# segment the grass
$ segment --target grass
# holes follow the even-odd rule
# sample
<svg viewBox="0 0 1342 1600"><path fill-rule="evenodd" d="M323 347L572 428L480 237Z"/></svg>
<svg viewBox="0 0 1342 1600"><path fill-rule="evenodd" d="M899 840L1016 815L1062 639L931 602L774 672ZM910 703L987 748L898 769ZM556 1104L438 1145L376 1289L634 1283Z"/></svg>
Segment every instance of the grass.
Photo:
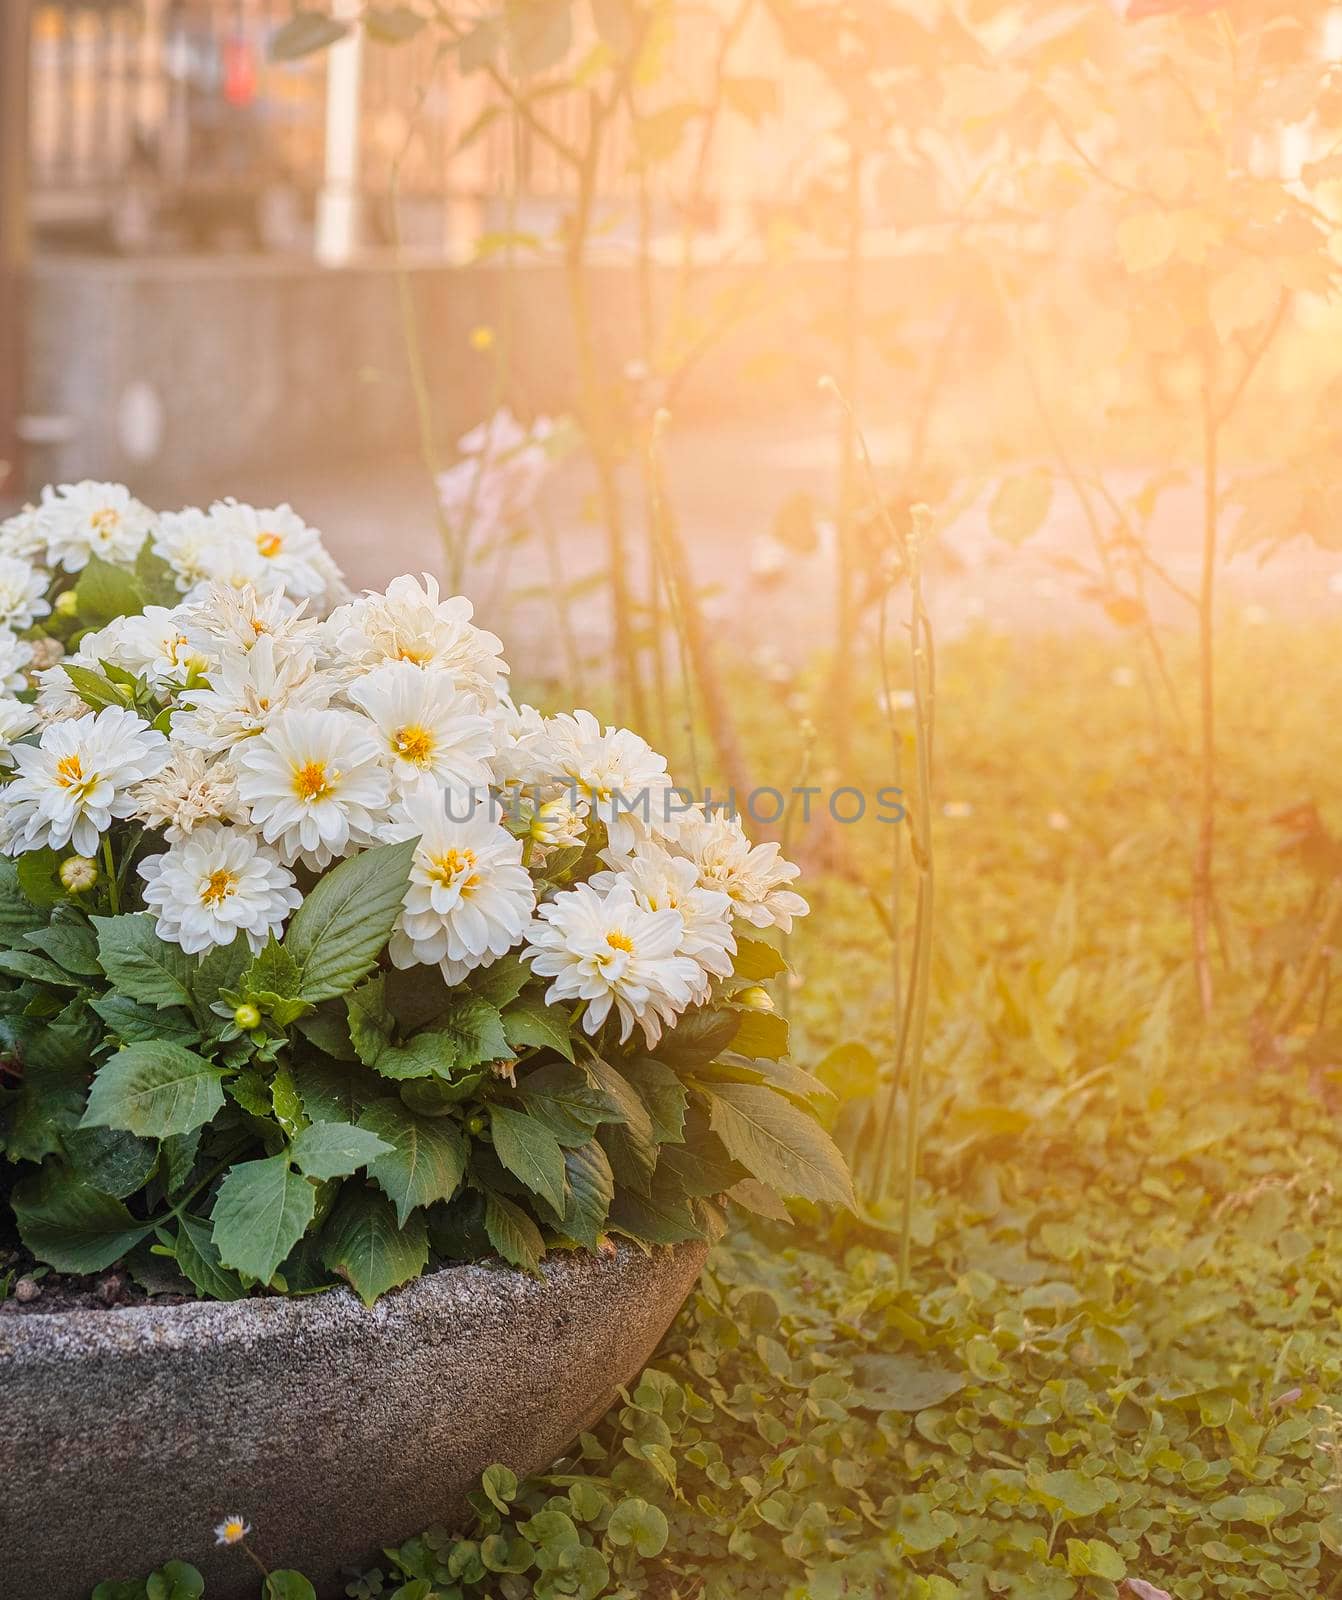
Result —
<svg viewBox="0 0 1342 1600"><path fill-rule="evenodd" d="M898 1291L896 1218L806 1215L791 1229L761 1224L729 1234L649 1373L565 1465L522 1486L497 1477L468 1539L435 1532L350 1585L350 1595L662 1596L782 1600L1127 1597L1326 1595L1342 1591L1342 1204L1331 1036L1316 1010L1284 1051L1265 1052L1252 1027L1272 953L1300 931L1311 879L1271 819L1285 806L1312 799L1336 832L1342 819L1342 632L1324 625L1293 631L1227 617L1222 655L1221 899L1225 954L1213 1024L1199 1021L1187 931L1193 771L1157 730L1122 643L971 636L947 653L939 694L942 740L935 838L941 887L912 1287ZM873 1068L889 1035L887 936L871 899L888 856L880 824L797 831L796 852L811 859L813 912L792 942L794 1051L836 1088L835 1134L853 1151L867 1134ZM887 747L874 719L855 741L873 787ZM773 743L758 781L791 784L799 754ZM776 726L776 702L761 688L757 727Z"/></svg>

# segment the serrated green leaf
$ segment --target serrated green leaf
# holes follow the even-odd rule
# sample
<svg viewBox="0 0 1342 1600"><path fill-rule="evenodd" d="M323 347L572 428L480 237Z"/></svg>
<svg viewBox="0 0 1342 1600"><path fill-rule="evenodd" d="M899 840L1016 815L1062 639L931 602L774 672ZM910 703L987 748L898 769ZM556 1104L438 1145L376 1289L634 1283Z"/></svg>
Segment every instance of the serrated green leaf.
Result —
<svg viewBox="0 0 1342 1600"><path fill-rule="evenodd" d="M370 1082L367 1074L346 1064L319 1060L299 1060L294 1062L291 1069L294 1083L305 1113L311 1121L357 1122L362 1108L377 1088L375 1081Z"/></svg>
<svg viewBox="0 0 1342 1600"><path fill-rule="evenodd" d="M99 1126L72 1129L64 1135L65 1149L77 1178L97 1191L123 1200L144 1186L158 1165L159 1153L157 1142L120 1129Z"/></svg>
<svg viewBox="0 0 1342 1600"><path fill-rule="evenodd" d="M290 1158L306 1176L320 1180L350 1176L380 1156L390 1153L393 1147L370 1129L339 1122L314 1122L297 1134L290 1146Z"/></svg>
<svg viewBox="0 0 1342 1600"><path fill-rule="evenodd" d="M852 1186L843 1157L829 1136L809 1116L772 1089L762 1085L723 1083L713 1085L709 1097L711 1126L731 1156L751 1174L783 1196L854 1205Z"/></svg>
<svg viewBox="0 0 1342 1600"><path fill-rule="evenodd" d="M90 627L101 628L118 617L138 615L145 607L145 593L133 572L92 555L81 571L74 588L80 621Z"/></svg>
<svg viewBox="0 0 1342 1600"><path fill-rule="evenodd" d="M208 1122L224 1105L222 1070L192 1052L166 1040L127 1044L97 1070L81 1126L122 1128L141 1135L158 1138L189 1131Z"/></svg>
<svg viewBox="0 0 1342 1600"><path fill-rule="evenodd" d="M651 1120L653 1136L657 1143L680 1143L683 1138L688 1095L685 1087L678 1075L664 1063L650 1058L640 1058L628 1063L624 1069L625 1075L643 1102Z"/></svg>
<svg viewBox="0 0 1342 1600"><path fill-rule="evenodd" d="M494 1150L501 1163L531 1191L544 1199L558 1217L564 1214L566 1199L565 1157L557 1139L536 1119L500 1104L491 1106L491 1133Z"/></svg>
<svg viewBox="0 0 1342 1600"><path fill-rule="evenodd" d="M469 1152L465 1133L452 1117L419 1116L395 1098L374 1101L361 1115L358 1126L377 1137L390 1148L369 1164L369 1175L396 1205L398 1217L403 1221L416 1209L453 1196L466 1172Z"/></svg>
<svg viewBox="0 0 1342 1600"><path fill-rule="evenodd" d="M99 960L103 970L114 988L124 995L154 1006L190 1006L189 980L193 962L178 946L161 940L156 933L153 917L143 912L107 918L95 917L91 919L98 938Z"/></svg>
<svg viewBox="0 0 1342 1600"><path fill-rule="evenodd" d="M750 982L764 982L786 971L786 964L780 952L774 947L762 941L738 937L736 951L733 960L733 972L737 977Z"/></svg>
<svg viewBox="0 0 1342 1600"><path fill-rule="evenodd" d="M421 1274L428 1262L427 1224L422 1210L410 1213L402 1222L387 1196L364 1184L347 1184L323 1233L322 1259L330 1269L345 1278L369 1307L385 1292Z"/></svg>
<svg viewBox="0 0 1342 1600"><path fill-rule="evenodd" d="M313 1003L347 993L368 973L387 942L403 901L417 839L376 847L340 862L324 875L294 915L284 939L284 948L297 965L297 996Z"/></svg>
<svg viewBox="0 0 1342 1600"><path fill-rule="evenodd" d="M594 1252L599 1246L615 1191L615 1180L606 1152L598 1141L592 1140L586 1144L564 1151L564 1157L568 1188L565 1208L559 1221L566 1236Z"/></svg>
<svg viewBox="0 0 1342 1600"><path fill-rule="evenodd" d="M287 1154L283 1154L239 1163L229 1169L219 1189L212 1215L212 1237L222 1264L260 1282L269 1283L282 1262L299 1241L314 1217L316 1194L310 1181L291 1170Z"/></svg>
<svg viewBox="0 0 1342 1600"><path fill-rule="evenodd" d="M495 1250L508 1264L538 1276L540 1263L545 1253L544 1239L534 1221L515 1203L494 1191L486 1193L484 1223L489 1240Z"/></svg>
<svg viewBox="0 0 1342 1600"><path fill-rule="evenodd" d="M508 1046L515 1052L528 1047L553 1050L572 1063L574 1056L567 1014L562 1008L547 1006L541 999L525 999L514 1003L502 1012L502 1024Z"/></svg>
<svg viewBox="0 0 1342 1600"><path fill-rule="evenodd" d="M210 1223L184 1212L179 1218L176 1233L172 1243L174 1257L179 1268L204 1298L231 1301L244 1297L246 1290L237 1274L224 1267L213 1239Z"/></svg>
<svg viewBox="0 0 1342 1600"><path fill-rule="evenodd" d="M99 1192L73 1178L71 1174L54 1169L19 1184L10 1199L22 1241L32 1254L58 1271L82 1274L101 1271L123 1256L149 1234L152 1225L136 1221L121 1201Z"/></svg>
<svg viewBox="0 0 1342 1600"><path fill-rule="evenodd" d="M20 885L20 866L24 858L18 863L7 857L0 857L0 944L7 946L21 942L24 934L43 927L48 919L47 913L32 903Z"/></svg>
<svg viewBox="0 0 1342 1600"><path fill-rule="evenodd" d="M761 1012L751 1010L740 1015L738 1027L730 1042L731 1052L745 1057L777 1060L787 1055L789 1047L789 1031L786 1019L775 1012Z"/></svg>

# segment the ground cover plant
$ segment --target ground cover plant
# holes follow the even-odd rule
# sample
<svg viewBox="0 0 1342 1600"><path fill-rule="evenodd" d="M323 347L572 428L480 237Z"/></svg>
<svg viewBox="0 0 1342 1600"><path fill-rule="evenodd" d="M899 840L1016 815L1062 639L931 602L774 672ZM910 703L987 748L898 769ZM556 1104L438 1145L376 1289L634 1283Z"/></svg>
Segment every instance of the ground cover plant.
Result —
<svg viewBox="0 0 1342 1600"><path fill-rule="evenodd" d="M785 1062L788 1029L763 986L784 964L759 932L788 928L806 908L776 844L752 845L737 819L706 813L639 736L580 711L548 718L507 698L500 640L472 623L470 603L410 577L314 616L291 595L338 584L315 534L290 518L229 505L200 518L244 520L249 561L265 546L288 584L196 572L200 535L190 514L139 523L115 561L86 562L70 606L33 569L24 621L65 616L70 631L39 635L51 660L5 702L12 730L0 800L0 1028L6 1053L0 1143L12 1174L6 1194L21 1243L36 1261L64 1273L93 1274L140 1250L175 1263L178 1288L230 1300L259 1288L305 1293L344 1279L369 1303L434 1263L494 1253L533 1273L551 1241L594 1250L609 1233L661 1245L720 1232L720 1195L775 1211L783 1195L844 1202L851 1193L843 1161L809 1109L825 1086ZM84 484L52 492L0 537L43 542L64 583L63 530L121 519L125 492ZM81 627L90 572L104 603L127 608L98 628ZM148 581L188 589L177 605L136 606Z"/></svg>
<svg viewBox="0 0 1342 1600"><path fill-rule="evenodd" d="M796 1226L739 1224L716 1249L702 1284L648 1371L566 1463L520 1486L501 1468L486 1475L475 1528L433 1529L349 1580L348 1595L367 1597L617 1595L819 1597L1099 1596L1138 1600L1333 1594L1342 1578L1342 1477L1338 1472L1342 1369L1337 1252L1336 1002L1268 1050L1256 1025L1290 926L1308 932L1312 866L1271 818L1310 803L1337 830L1342 731L1319 723L1314 696L1280 696L1277 681L1310 682L1326 697L1341 688L1337 628L1277 629L1226 617L1223 671L1245 735L1227 756L1225 851L1240 863L1231 906L1246 934L1215 1030L1201 1023L1185 924L1190 867L1176 826L1194 782L1153 731L1127 648L1095 641L1014 641L984 633L944 653L944 702L977 711L945 722L946 795L934 824L946 916L936 973L911 1286L899 1287L898 1208L854 1218L802 1209ZM839 1098L832 1122L841 1144L860 1134L871 1086L860 1042L881 1027L886 939L865 882L846 873L811 880L816 913L792 939L794 1033ZM858 748L876 760L881 734L866 727ZM246 1542L264 1560L265 1527L256 1525Z"/></svg>

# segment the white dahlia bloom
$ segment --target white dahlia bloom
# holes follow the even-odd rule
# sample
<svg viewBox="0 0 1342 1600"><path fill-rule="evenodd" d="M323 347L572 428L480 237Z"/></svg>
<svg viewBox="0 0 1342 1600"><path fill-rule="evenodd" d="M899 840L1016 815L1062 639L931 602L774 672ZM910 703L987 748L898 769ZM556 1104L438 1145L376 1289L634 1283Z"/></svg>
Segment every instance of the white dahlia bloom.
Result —
<svg viewBox="0 0 1342 1600"><path fill-rule="evenodd" d="M639 904L628 881L619 881L603 895L586 882L538 907L538 919L528 933L528 957L536 974L554 979L546 993L547 1003L586 1002L582 1025L588 1034L596 1033L614 1007L620 1018L622 1043L637 1023L651 1049L657 1044L663 1027L689 1006L702 986L701 970L695 961L677 953L684 934L684 921L677 910L650 911Z"/></svg>
<svg viewBox="0 0 1342 1600"><path fill-rule="evenodd" d="M272 635L261 635L246 654L231 654L210 670L207 684L184 689L178 700L189 709L175 716L172 736L188 746L220 754L264 731L274 717L286 709L326 709L336 686L333 681L318 674L312 652L300 646L281 646Z"/></svg>
<svg viewBox="0 0 1342 1600"><path fill-rule="evenodd" d="M446 673L421 670L406 661L383 666L350 686L347 697L365 713L374 727L400 794L428 785L435 789L450 787L483 799L491 783L490 759L494 749L491 722L478 711L476 699L454 686L454 680Z"/></svg>
<svg viewBox="0 0 1342 1600"><path fill-rule="evenodd" d="M322 559L323 547L320 533L306 524L287 503L274 508L258 509L230 499L213 504L209 519L222 543L228 547L245 546L256 556L254 585L263 593L283 592L295 599L320 599L328 589L328 571Z"/></svg>
<svg viewBox="0 0 1342 1600"><path fill-rule="evenodd" d="M752 845L738 820L717 812L708 817L700 812L686 815L676 843L696 867L701 885L724 892L731 901L733 915L760 929L775 926L790 932L794 917L805 915L809 909L804 898L784 886L799 876L800 868L784 859L776 842Z"/></svg>
<svg viewBox="0 0 1342 1600"><path fill-rule="evenodd" d="M239 794L267 843L275 845L287 865L298 860L322 870L334 859L374 842L388 815L390 780L368 722L350 711L289 709L272 719L263 733L244 742L234 755L239 772Z"/></svg>
<svg viewBox="0 0 1342 1600"><path fill-rule="evenodd" d="M172 570L178 591L184 593L209 580L211 567L211 552L220 535L208 514L198 507L189 507L177 512L159 514L151 548Z"/></svg>
<svg viewBox="0 0 1342 1600"><path fill-rule="evenodd" d="M64 849L67 845L80 855L93 856L113 818L127 818L134 812L133 786L159 771L169 757L168 741L128 709L109 708L48 726L37 746L16 746L13 753L17 774L4 791L0 814L0 848L13 855L41 848Z"/></svg>
<svg viewBox="0 0 1342 1600"><path fill-rule="evenodd" d="M437 962L448 984L459 984L470 971L493 962L523 940L535 903L534 885L522 862L522 844L491 816L488 802L471 803L464 795L420 790L406 800L395 835L403 838L418 837L407 894L388 948L392 961L399 969Z"/></svg>
<svg viewBox="0 0 1342 1600"><path fill-rule="evenodd" d="M141 614L116 618L99 632L81 641L79 655L94 654L98 661L107 661L147 681L156 688L185 684L193 674L198 675L208 666L208 659L191 643L184 609L148 605Z"/></svg>
<svg viewBox="0 0 1342 1600"><path fill-rule="evenodd" d="M549 850L575 847L586 844L590 808L585 800L575 798L571 791L564 791L535 805L529 819L528 833L542 860Z"/></svg>
<svg viewBox="0 0 1342 1600"><path fill-rule="evenodd" d="M44 489L39 510L39 526L46 541L50 563L75 573L83 569L93 555L106 561L126 565L131 564L154 527L154 515L122 485L87 481Z"/></svg>
<svg viewBox="0 0 1342 1600"><path fill-rule="evenodd" d="M545 725L552 741L554 765L560 777L590 803L592 811L605 823L610 847L624 855L643 838L676 836L681 821L665 759L630 729L602 727L590 711L580 710L550 718Z"/></svg>
<svg viewBox="0 0 1342 1600"><path fill-rule="evenodd" d="M14 699L0 698L0 767L8 768L14 765L14 743L38 726L39 717L34 708ZM0 792L0 811L4 805L3 792Z"/></svg>
<svg viewBox="0 0 1342 1600"><path fill-rule="evenodd" d="M649 842L639 844L628 858L609 850L602 854L612 870L595 873L588 881L594 889L605 894L623 882L629 886L639 904L649 911L673 910L679 913L685 927L675 953L695 961L701 975L695 994L696 1001L707 999L712 976L725 977L732 973L736 942L731 926L732 904L725 892L700 886L696 864L683 857L673 856L657 844Z"/></svg>
<svg viewBox="0 0 1342 1600"><path fill-rule="evenodd" d="M45 597L48 579L27 561L17 556L0 556L0 626L15 632L31 627L37 617L49 614L51 606Z"/></svg>
<svg viewBox="0 0 1342 1600"><path fill-rule="evenodd" d="M201 750L177 746L175 725L172 757L157 775L136 786L134 793L135 817L151 828L163 829L169 843L182 842L204 823L220 821L240 822L246 819L238 794L235 768L226 758L209 763Z"/></svg>
<svg viewBox="0 0 1342 1600"><path fill-rule="evenodd" d="M28 668L35 658L34 644L19 639L6 629L0 629L0 692L15 693L28 688Z"/></svg>
<svg viewBox="0 0 1342 1600"><path fill-rule="evenodd" d="M373 667L387 662L406 661L418 667L450 673L456 685L475 699L479 709L488 713L496 707L507 667L501 658L502 643L495 635L472 625L473 606L464 596L441 598L436 580L427 574L420 581L407 574L392 581L385 594L366 594L333 612L326 626L340 658L356 667Z"/></svg>
<svg viewBox="0 0 1342 1600"><path fill-rule="evenodd" d="M323 639L320 623L305 614L306 602L297 604L281 593L262 595L253 588L236 588L226 583L212 583L193 591L186 612L185 629L194 647L212 660L249 651L265 636L284 646L304 645L320 657Z"/></svg>
<svg viewBox="0 0 1342 1600"><path fill-rule="evenodd" d="M529 705L516 706L507 696L502 696L493 717L495 753L493 768L496 782L502 787L534 788L554 783L560 776L553 742L544 717L537 709Z"/></svg>
<svg viewBox="0 0 1342 1600"><path fill-rule="evenodd" d="M0 556L21 558L28 561L44 560L46 552L45 538L42 531L38 507L29 504L7 519L0 519Z"/></svg>
<svg viewBox="0 0 1342 1600"><path fill-rule="evenodd" d="M145 883L143 899L156 916L158 936L192 954L231 944L240 931L256 953L273 933L279 933L288 914L302 902L292 874L251 833L210 823L198 828L190 838L141 863L138 870Z"/></svg>

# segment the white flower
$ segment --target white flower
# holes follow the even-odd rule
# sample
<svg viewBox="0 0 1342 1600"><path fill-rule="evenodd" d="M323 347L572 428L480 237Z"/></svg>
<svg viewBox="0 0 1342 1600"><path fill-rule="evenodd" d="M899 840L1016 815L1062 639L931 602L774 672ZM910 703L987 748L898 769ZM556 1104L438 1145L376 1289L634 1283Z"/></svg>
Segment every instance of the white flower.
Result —
<svg viewBox="0 0 1342 1600"><path fill-rule="evenodd" d="M586 842L589 808L586 800L575 800L571 792L566 791L540 802L531 816L528 831L533 843L543 852L557 848L568 848L582 845Z"/></svg>
<svg viewBox="0 0 1342 1600"><path fill-rule="evenodd" d="M208 664L204 655L192 645L187 629L185 609L148 605L141 614L116 618L94 636L87 636L81 642L79 655L94 654L98 661L107 661L149 682L155 688L185 683L193 674L199 674Z"/></svg>
<svg viewBox="0 0 1342 1600"><path fill-rule="evenodd" d="M45 556L45 541L41 528L38 507L26 504L20 511L6 519L0 520L0 555L7 557L19 557L27 561L40 560Z"/></svg>
<svg viewBox="0 0 1342 1600"><path fill-rule="evenodd" d="M248 832L209 822L164 853L141 862L138 870L146 885L143 894L146 905L157 914L156 930L159 937L192 954L230 944L240 931L256 953L272 933L278 933L287 915L302 902L292 874Z"/></svg>
<svg viewBox="0 0 1342 1600"><path fill-rule="evenodd" d="M28 562L16 556L0 556L0 626L16 632L30 628L37 617L49 614L51 607L45 597L48 579Z"/></svg>
<svg viewBox="0 0 1342 1600"><path fill-rule="evenodd" d="M175 513L164 513L159 516L153 538L152 551L171 567L178 590L184 593L209 580L211 568L211 551L219 537L219 532L206 512L197 507L189 507Z"/></svg>
<svg viewBox="0 0 1342 1600"><path fill-rule="evenodd" d="M94 554L107 562L131 564L153 528L153 514L121 485L87 481L43 490L38 522L47 544L49 561L74 573L83 569Z"/></svg>
<svg viewBox="0 0 1342 1600"><path fill-rule="evenodd" d="M469 803L464 796L420 790L405 803L398 836L419 838L411 866L409 891L389 945L391 959L398 968L437 962L448 984L458 984L471 970L491 963L520 942L530 921L535 899L533 882L521 862L522 844L491 816L489 802Z"/></svg>
<svg viewBox="0 0 1342 1600"><path fill-rule="evenodd" d="M591 1035L598 1030L614 1006L621 1020L621 1041L627 1039L635 1024L640 1025L650 1049L658 1043L664 1023L669 1023L692 1002L702 982L697 962L676 953L684 934L684 923L678 911L651 911L638 904L630 883L621 880L603 895L586 883L564 892L538 908L538 921L528 934L528 956L537 975L554 978L546 994L547 1003L586 1001L582 1027Z"/></svg>
<svg viewBox="0 0 1342 1600"><path fill-rule="evenodd" d="M251 1525L238 1514L230 1514L214 1529L217 1545L233 1545L241 1542L251 1531Z"/></svg>
<svg viewBox="0 0 1342 1600"><path fill-rule="evenodd" d="M554 783L560 775L556 763L553 741L541 713L530 705L515 706L507 696L502 696L493 716L493 732L495 751L493 765L495 780L501 787L516 786L531 788Z"/></svg>
<svg viewBox="0 0 1342 1600"><path fill-rule="evenodd" d="M17 692L28 687L27 669L34 659L35 651L31 643L19 639L6 629L0 629L0 692Z"/></svg>
<svg viewBox="0 0 1342 1600"><path fill-rule="evenodd" d="M324 553L320 534L305 523L287 504L261 510L230 499L212 505L209 517L224 546L247 546L257 559L255 585L263 593L281 591L296 599L319 599L328 589L328 569L322 559Z"/></svg>
<svg viewBox="0 0 1342 1600"><path fill-rule="evenodd" d="M285 645L304 644L320 654L322 635L320 624L305 614L305 603L297 604L280 593L263 596L251 587L236 588L224 583L211 583L192 592L186 615L186 631L195 649L214 659L251 650L260 638L268 636Z"/></svg>
<svg viewBox="0 0 1342 1600"><path fill-rule="evenodd" d="M494 750L491 722L478 712L476 699L455 687L450 674L421 670L407 662L397 662L379 668L350 687L348 697L372 721L400 793L424 786L450 787L483 797L491 782L489 762Z"/></svg>
<svg viewBox="0 0 1342 1600"><path fill-rule="evenodd" d="M18 745L13 752L17 775L4 791L0 815L0 847L12 855L42 848L62 849L68 844L80 855L93 856L113 818L125 818L133 814L132 786L159 771L168 758L168 741L129 710L113 707L49 726L36 747Z"/></svg>
<svg viewBox="0 0 1342 1600"><path fill-rule="evenodd" d="M469 600L459 596L441 600L436 580L426 574L420 582L408 574L392 581L384 595L368 594L333 612L326 626L340 656L354 667L371 667L393 661L408 661L416 666L450 673L457 686L474 697L480 710L490 712L496 704L507 668L501 657L501 640L471 623L473 608Z"/></svg>
<svg viewBox="0 0 1342 1600"><path fill-rule="evenodd" d="M163 829L170 844L183 841L203 823L215 821L240 822L245 819L237 791L236 771L226 759L207 764L205 755L198 749L178 747L175 724L172 757L157 775L136 786L134 793L135 816L152 828Z"/></svg>
<svg viewBox="0 0 1342 1600"><path fill-rule="evenodd" d="M302 647L279 645L273 635L261 635L247 653L230 655L210 671L207 685L185 689L179 698L190 709L174 718L173 735L187 745L215 753L226 752L241 741L261 733L275 716L285 709L324 709L329 703L336 684L317 673L312 652Z"/></svg>
<svg viewBox="0 0 1342 1600"><path fill-rule="evenodd" d="M731 899L733 915L758 928L777 927L790 932L793 918L806 914L808 907L803 897L783 887L799 875L800 868L782 858L777 842L752 845L738 821L718 812L706 817L701 812L685 817L677 841L680 849L695 863L701 885L724 892Z"/></svg>
<svg viewBox="0 0 1342 1600"><path fill-rule="evenodd" d="M609 850L602 855L612 870L595 873L588 881L596 891L605 893L626 882L640 905L651 911L677 910L685 927L675 953L692 959L701 971L694 998L699 1002L708 998L711 976L727 977L732 971L736 942L731 927L732 903L725 891L701 887L695 862L672 855L655 843L640 843L628 858Z"/></svg>
<svg viewBox="0 0 1342 1600"><path fill-rule="evenodd" d="M299 859L318 870L353 849L373 843L387 815L390 781L367 721L352 713L338 710L290 709L272 719L263 733L245 742L236 753L240 796L250 809L251 820L288 865Z"/></svg>
<svg viewBox="0 0 1342 1600"><path fill-rule="evenodd" d="M13 747L15 742L38 726L39 717L34 708L14 699L0 697L0 767L11 767L14 763ZM4 805L9 791L0 791L0 810Z"/></svg>
<svg viewBox="0 0 1342 1600"><path fill-rule="evenodd" d="M640 840L650 836L675 837L681 823L665 758L657 753L638 735L624 728L603 728L590 712L581 710L550 718L545 725L553 743L552 759L557 772L590 804L594 813L606 824L608 841L615 850L626 854Z"/></svg>

